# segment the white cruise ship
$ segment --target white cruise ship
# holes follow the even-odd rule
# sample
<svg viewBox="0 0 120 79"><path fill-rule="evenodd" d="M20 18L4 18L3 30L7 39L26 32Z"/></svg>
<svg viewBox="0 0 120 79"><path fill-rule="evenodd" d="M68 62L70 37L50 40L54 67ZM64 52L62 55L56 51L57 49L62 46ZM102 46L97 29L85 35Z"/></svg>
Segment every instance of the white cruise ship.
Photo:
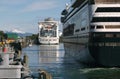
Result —
<svg viewBox="0 0 120 79"><path fill-rule="evenodd" d="M40 44L58 44L59 42L58 28L58 24L59 26L58 21L53 20L53 18L46 18L45 20L38 23L39 25L38 30L39 28L39 32L38 39Z"/></svg>

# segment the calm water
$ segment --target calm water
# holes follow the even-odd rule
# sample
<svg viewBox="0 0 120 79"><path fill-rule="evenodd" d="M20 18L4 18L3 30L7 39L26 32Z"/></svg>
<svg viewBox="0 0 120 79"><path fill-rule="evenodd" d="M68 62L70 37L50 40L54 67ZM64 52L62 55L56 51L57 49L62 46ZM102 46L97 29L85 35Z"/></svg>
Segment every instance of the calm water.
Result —
<svg viewBox="0 0 120 79"><path fill-rule="evenodd" d="M23 54L27 54L29 58L29 66L32 71L33 73L34 71L34 73L38 71L38 69L43 69L47 71L52 74L53 79L120 79L120 69L118 68L96 68L98 67L94 68L86 67L86 66L77 62L73 59L71 58L73 57L67 56L65 55L64 46L64 44L60 44L58 45L34 45L30 47L27 47L23 49ZM73 48L74 50L74 47ZM69 48L68 49L69 51Z"/></svg>

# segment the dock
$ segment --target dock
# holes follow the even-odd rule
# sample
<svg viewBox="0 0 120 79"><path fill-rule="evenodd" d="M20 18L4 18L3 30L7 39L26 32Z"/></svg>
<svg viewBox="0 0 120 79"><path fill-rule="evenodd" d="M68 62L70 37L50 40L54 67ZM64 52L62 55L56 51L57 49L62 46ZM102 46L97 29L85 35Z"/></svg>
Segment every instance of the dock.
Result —
<svg viewBox="0 0 120 79"><path fill-rule="evenodd" d="M28 56L25 54L26 55L22 55L21 48L22 50L22 47L20 43L15 43L11 45L7 45L7 44L1 47L0 50L0 79L7 79L5 78L10 79L8 78L13 79L27 79L25 78L30 79L35 79L33 78L43 79L52 79L52 77L47 71L40 69L38 70L37 75L39 76L35 76L34 73L33 75L30 69L28 64L29 60ZM44 77L44 78L41 77L45 76ZM24 57L21 57L22 56Z"/></svg>
<svg viewBox="0 0 120 79"><path fill-rule="evenodd" d="M16 53L12 50L13 49L7 46L5 46L1 48L0 53L0 60L1 58L0 65L0 78L21 78L21 71L22 65L20 64L16 65L12 64L14 65L10 64L14 62L14 61L13 57L14 59L14 53Z"/></svg>

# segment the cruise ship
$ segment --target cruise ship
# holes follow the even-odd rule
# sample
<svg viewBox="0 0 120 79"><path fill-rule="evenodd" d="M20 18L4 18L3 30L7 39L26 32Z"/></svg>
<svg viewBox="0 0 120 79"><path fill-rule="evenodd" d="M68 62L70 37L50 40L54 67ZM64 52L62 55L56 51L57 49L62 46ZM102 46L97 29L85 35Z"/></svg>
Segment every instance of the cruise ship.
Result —
<svg viewBox="0 0 120 79"><path fill-rule="evenodd" d="M44 21L38 22L39 25L38 30L39 28L39 32L38 35L39 33L38 38L40 44L58 44L59 43L59 39L58 28L58 24L59 26L58 21L56 21L52 18L46 18Z"/></svg>
<svg viewBox="0 0 120 79"><path fill-rule="evenodd" d="M63 39L64 43L66 43L73 44L79 46L76 48L80 50L76 52L67 52L77 60L80 62L86 62L84 63L90 62L90 60L89 58L91 58L92 62L91 60L92 63L93 61L102 66L120 66L120 26L120 0L71 0L71 5L66 5L66 8L62 11L61 16L61 21L63 25ZM75 53L77 54L72 54Z"/></svg>

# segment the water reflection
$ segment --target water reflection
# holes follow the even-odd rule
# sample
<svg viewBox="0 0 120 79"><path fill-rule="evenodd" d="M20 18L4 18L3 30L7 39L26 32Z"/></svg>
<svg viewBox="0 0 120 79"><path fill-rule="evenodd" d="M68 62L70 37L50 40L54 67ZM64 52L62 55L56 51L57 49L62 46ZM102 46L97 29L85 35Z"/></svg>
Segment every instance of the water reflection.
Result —
<svg viewBox="0 0 120 79"><path fill-rule="evenodd" d="M51 73L54 77L54 79L58 79L56 78L60 79L60 78L62 79L62 75L61 77L63 71L62 68L64 66L62 66L64 58L64 52L65 54L64 49L64 48L63 44L58 44L60 45L34 45L30 47L27 47L23 49L23 53L28 55L29 59L29 65L32 71L35 72L39 69L44 69Z"/></svg>
<svg viewBox="0 0 120 79"><path fill-rule="evenodd" d="M120 68L116 68L115 67L111 68L90 68L80 69L80 73L85 75L87 78L88 79L120 79Z"/></svg>
<svg viewBox="0 0 120 79"><path fill-rule="evenodd" d="M76 62L70 54L67 54L68 53L71 52L75 54L74 52L78 50L75 49L79 49L74 46L72 47L68 45L67 46L63 44L58 44L60 45L34 45L30 47L27 47L23 49L23 55L26 54L28 55L29 59L29 66L32 71L32 72L36 72L39 69L44 69L48 71L48 72L52 74L53 78L54 79L120 79L119 73L120 75L120 69L118 68L91 68L80 63ZM65 52L67 51L67 53Z"/></svg>
<svg viewBox="0 0 120 79"><path fill-rule="evenodd" d="M85 62L84 65L82 61L89 61L89 59L91 59L90 61L93 59L89 57L91 56L87 53L88 49L84 50L82 49L86 49L84 47L78 44L64 43L65 55L64 57L67 58L69 57L71 59L73 58L74 63L76 60L77 62L73 64L75 64L73 68L69 68L71 69L70 71L67 67L64 69L67 69L67 72L73 71L70 73L69 73L66 79L68 78L71 79L120 79L120 68L113 67L111 68L107 67L109 68L106 67L106 68L98 66L94 63L91 62L86 64ZM79 66L76 65L76 63L79 63ZM67 61L65 62L69 62L71 61Z"/></svg>
<svg viewBox="0 0 120 79"><path fill-rule="evenodd" d="M64 57L64 52L61 52L59 51L60 49L59 45L40 45L39 48L40 52L39 50L39 62L42 63L61 63L62 61L62 59L60 58Z"/></svg>

